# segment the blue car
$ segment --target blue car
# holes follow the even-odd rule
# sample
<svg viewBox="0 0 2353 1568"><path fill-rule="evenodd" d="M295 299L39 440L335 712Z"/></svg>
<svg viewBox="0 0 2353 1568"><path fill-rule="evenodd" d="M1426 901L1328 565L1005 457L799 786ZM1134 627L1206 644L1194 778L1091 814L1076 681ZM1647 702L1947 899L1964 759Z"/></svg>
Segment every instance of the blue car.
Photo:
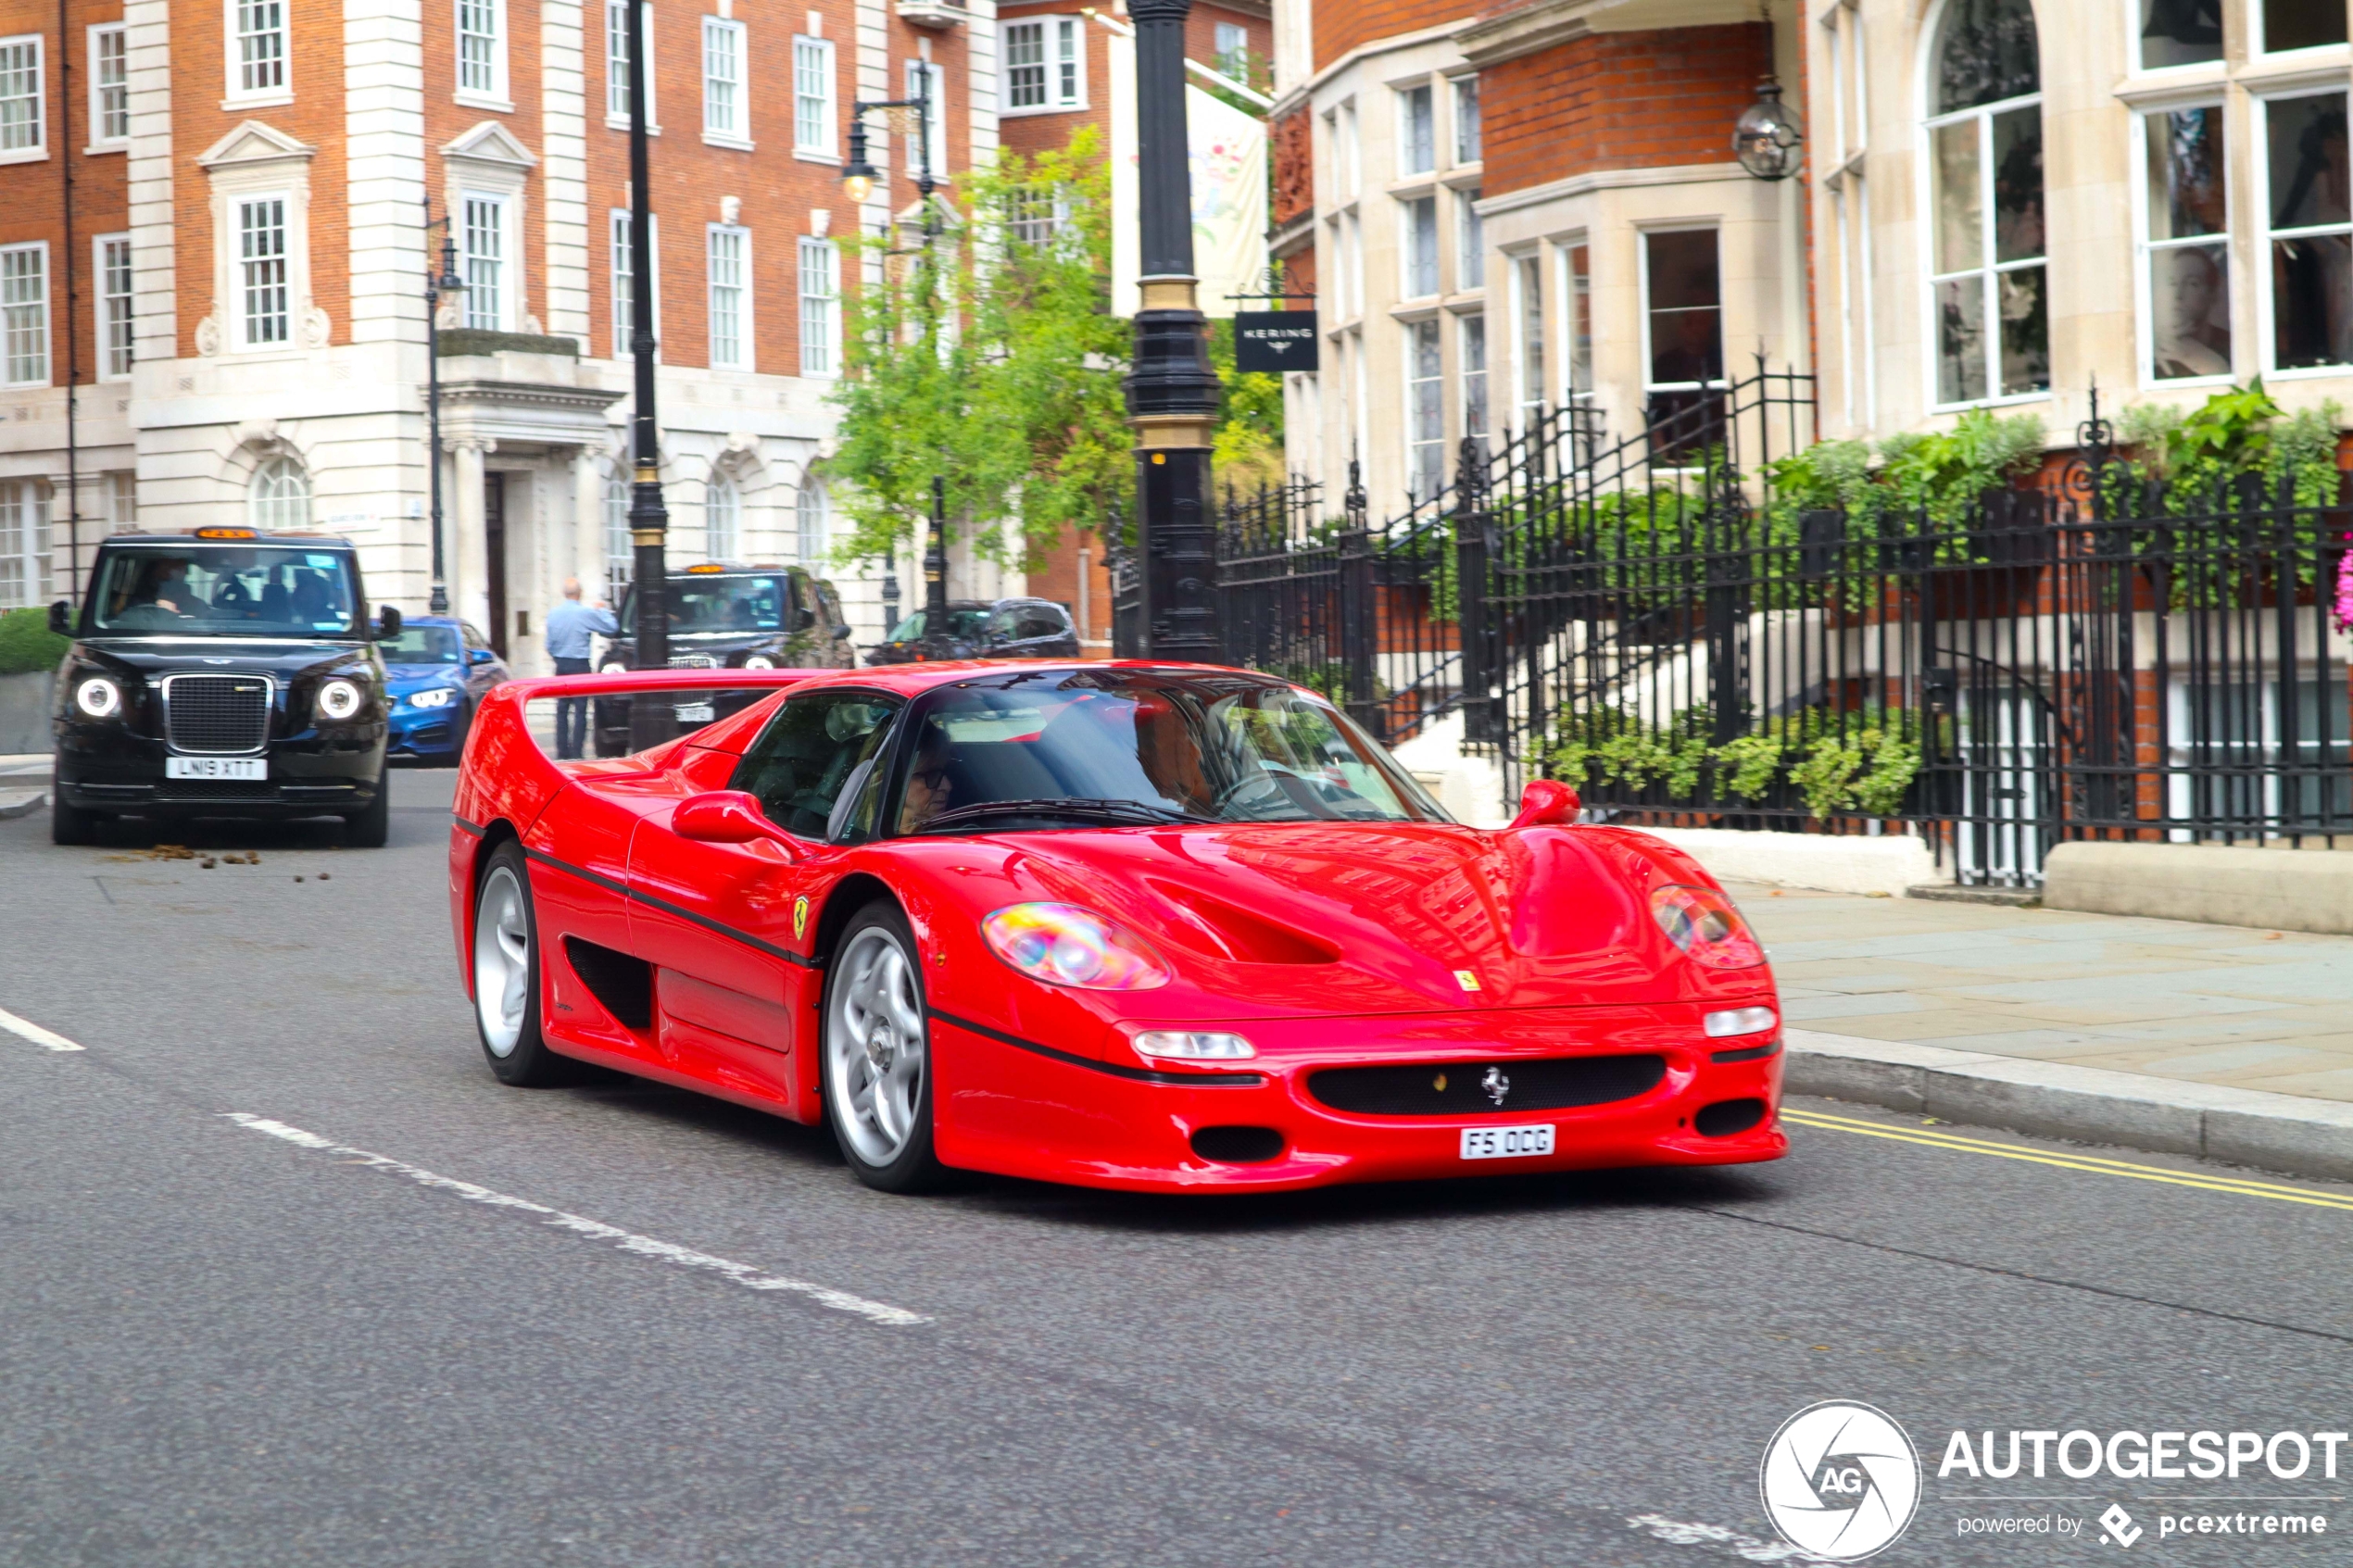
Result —
<svg viewBox="0 0 2353 1568"><path fill-rule="evenodd" d="M405 620L397 635L376 645L384 662L386 693L392 707L387 758L412 763L455 765L459 759L473 713L483 695L511 676L507 666L476 628L451 616L422 615Z"/></svg>

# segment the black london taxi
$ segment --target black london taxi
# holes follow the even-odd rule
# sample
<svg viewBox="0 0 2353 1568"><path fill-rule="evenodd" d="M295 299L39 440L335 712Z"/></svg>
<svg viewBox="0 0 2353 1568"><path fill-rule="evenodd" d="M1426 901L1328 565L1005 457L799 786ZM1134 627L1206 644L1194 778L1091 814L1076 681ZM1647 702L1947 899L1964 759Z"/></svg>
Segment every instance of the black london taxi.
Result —
<svg viewBox="0 0 2353 1568"><path fill-rule="evenodd" d="M116 816L272 818L340 815L351 846L381 847L388 831L385 674L375 643L399 633L400 612L387 605L371 621L355 547L343 537L205 526L183 532L115 534L99 546L82 606L60 600L50 607L51 629L74 640L59 667L53 718L57 740L52 835L58 844L92 843L98 824Z"/></svg>
<svg viewBox="0 0 2353 1568"><path fill-rule="evenodd" d="M856 653L835 586L798 567L705 561L667 576L668 664L673 668L828 669L855 667ZM766 694L758 691L718 693L676 705L674 719L682 734L725 716ZM623 755L629 748L629 707L623 699L596 703L596 753L605 757ZM616 616L621 630L598 662L608 671L635 667L636 608L634 589L624 594Z"/></svg>

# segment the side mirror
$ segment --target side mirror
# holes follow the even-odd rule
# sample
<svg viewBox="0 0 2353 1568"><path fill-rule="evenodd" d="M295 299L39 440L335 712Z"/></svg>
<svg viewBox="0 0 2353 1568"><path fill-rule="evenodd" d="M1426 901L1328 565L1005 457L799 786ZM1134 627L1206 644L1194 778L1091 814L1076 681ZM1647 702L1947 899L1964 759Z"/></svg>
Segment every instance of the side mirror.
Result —
<svg viewBox="0 0 2353 1568"><path fill-rule="evenodd" d="M471 650L469 662L473 665L480 665L491 662L496 656L491 649L478 647Z"/></svg>
<svg viewBox="0 0 2353 1568"><path fill-rule="evenodd" d="M796 609L794 613L793 631L798 632L809 630L816 624L817 617L815 612L805 608Z"/></svg>
<svg viewBox="0 0 2353 1568"><path fill-rule="evenodd" d="M1575 822L1581 809L1581 800L1577 791L1567 784L1555 780L1540 779L1530 781L1524 788L1521 799L1521 809L1509 825L1513 829L1539 826L1568 825Z"/></svg>
<svg viewBox="0 0 2353 1568"><path fill-rule="evenodd" d="M403 616L396 607L384 605L378 608L376 634L379 640L391 640L398 635L403 626Z"/></svg>
<svg viewBox="0 0 2353 1568"><path fill-rule="evenodd" d="M62 636L72 635L70 619L71 608L69 601L59 600L48 605L47 628L52 633Z"/></svg>
<svg viewBox="0 0 2353 1568"><path fill-rule="evenodd" d="M722 790L692 797L675 808L671 827L679 837L696 842L738 844L764 838L779 844L789 852L795 848L792 837L767 819L757 797L746 791Z"/></svg>
<svg viewBox="0 0 2353 1568"><path fill-rule="evenodd" d="M850 637L852 631L851 626L847 623L836 622L832 629L832 636L836 639L845 639Z"/></svg>

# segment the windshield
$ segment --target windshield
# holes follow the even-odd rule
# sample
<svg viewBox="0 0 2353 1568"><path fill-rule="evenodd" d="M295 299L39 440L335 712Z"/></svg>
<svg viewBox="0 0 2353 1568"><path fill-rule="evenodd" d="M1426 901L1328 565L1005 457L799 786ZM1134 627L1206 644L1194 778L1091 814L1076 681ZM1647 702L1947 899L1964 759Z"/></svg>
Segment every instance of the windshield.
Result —
<svg viewBox="0 0 2353 1568"><path fill-rule="evenodd" d="M298 636L355 634L356 586L349 553L289 546L219 546L192 544L108 546L100 566L91 606L92 625L98 631L167 633L184 636Z"/></svg>
<svg viewBox="0 0 2353 1568"><path fill-rule="evenodd" d="M396 637L380 643L381 655L387 663L405 664L455 664L459 662L459 646L457 632L451 627L411 624L405 625Z"/></svg>
<svg viewBox="0 0 2353 1568"><path fill-rule="evenodd" d="M1448 821L1444 813L1386 753L1329 705L1287 686L1245 676L1101 671L1045 673L956 685L936 695L922 713L897 821L899 833L1185 822L1255 822Z"/></svg>
<svg viewBox="0 0 2353 1568"><path fill-rule="evenodd" d="M949 609L947 619L949 638L963 641L978 641L985 637L990 620L990 612L986 607ZM918 611L903 621L890 632L887 640L893 642L904 642L921 639L925 633L926 620L925 612Z"/></svg>
<svg viewBox="0 0 2353 1568"><path fill-rule="evenodd" d="M783 632L787 629L787 616L793 603L787 577L710 576L673 577L667 582L669 628L673 634ZM635 595L623 607L621 622L623 634L635 633Z"/></svg>

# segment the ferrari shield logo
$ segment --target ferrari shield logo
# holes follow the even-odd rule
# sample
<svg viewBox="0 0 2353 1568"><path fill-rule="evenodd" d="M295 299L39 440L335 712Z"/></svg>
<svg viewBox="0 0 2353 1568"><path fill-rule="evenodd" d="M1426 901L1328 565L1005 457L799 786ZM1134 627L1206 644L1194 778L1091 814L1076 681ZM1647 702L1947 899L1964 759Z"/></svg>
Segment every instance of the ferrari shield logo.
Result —
<svg viewBox="0 0 2353 1568"><path fill-rule="evenodd" d="M796 898L792 911L792 932L796 941L803 935L807 925L810 906L808 898L804 896Z"/></svg>
<svg viewBox="0 0 2353 1568"><path fill-rule="evenodd" d="M1476 992L1481 989L1479 980L1474 972L1466 970L1455 970L1453 974L1460 988L1466 992Z"/></svg>

